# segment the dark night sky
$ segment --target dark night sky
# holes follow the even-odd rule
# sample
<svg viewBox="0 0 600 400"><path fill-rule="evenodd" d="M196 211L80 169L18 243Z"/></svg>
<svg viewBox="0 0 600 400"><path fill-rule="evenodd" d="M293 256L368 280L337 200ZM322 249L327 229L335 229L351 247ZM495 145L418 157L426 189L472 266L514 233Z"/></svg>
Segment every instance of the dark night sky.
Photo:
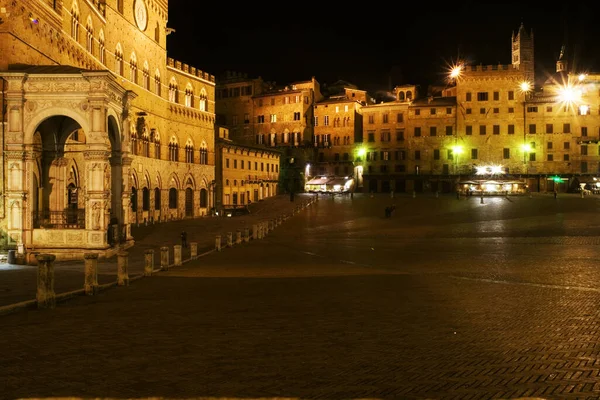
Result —
<svg viewBox="0 0 600 400"><path fill-rule="evenodd" d="M386 90L397 84L419 84L423 87L442 80L448 64L460 58L475 64L510 64L511 33L517 31L521 23L534 32L536 66L539 74L554 72L556 58L563 44L567 45L567 54L578 70L600 72L600 24L592 18L597 12L595 6L582 3L553 6L546 1L543 6L514 3L491 4L458 3L453 7L431 7L410 5L400 8L377 3L372 11L357 9L327 9L327 3L314 5L314 9L301 10L297 5L265 5L260 9L245 10L223 1L214 4L177 0L169 0L169 26L177 31L168 36L168 55L217 76L226 71L247 72L249 77L257 77L283 84L316 78L322 85L343 79L370 91Z"/></svg>

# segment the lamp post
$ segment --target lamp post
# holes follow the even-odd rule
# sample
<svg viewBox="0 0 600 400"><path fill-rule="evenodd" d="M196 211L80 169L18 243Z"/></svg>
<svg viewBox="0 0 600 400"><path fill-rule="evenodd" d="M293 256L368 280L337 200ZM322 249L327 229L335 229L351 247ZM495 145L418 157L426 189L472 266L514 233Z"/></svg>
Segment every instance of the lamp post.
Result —
<svg viewBox="0 0 600 400"><path fill-rule="evenodd" d="M454 174L458 177L458 157L461 152L462 154L462 147L458 145L458 113L459 109L457 88L456 88L458 81L462 74L464 68L463 63L459 62L454 65L450 66L448 77L449 82L454 83L456 92L455 99L455 128L453 133L454 139L454 143L452 149L455 167L454 168Z"/></svg>
<svg viewBox="0 0 600 400"><path fill-rule="evenodd" d="M523 142L522 146L524 151L524 156L523 162L525 168L527 162L526 157L527 153L532 149L527 145L526 130L526 106L527 96L531 89L531 85L528 81L523 81L520 85L520 89L523 94ZM526 150L527 147L530 150Z"/></svg>
<svg viewBox="0 0 600 400"><path fill-rule="evenodd" d="M454 160L455 167L454 170L455 175L459 176L459 172L458 163L459 155L463 153L463 147L459 145L454 145L452 148L452 152Z"/></svg>
<svg viewBox="0 0 600 400"><path fill-rule="evenodd" d="M361 146L356 151L356 155L354 161L355 188L359 188L364 185L362 185L363 166L364 164L363 160L366 155L367 151L365 147Z"/></svg>

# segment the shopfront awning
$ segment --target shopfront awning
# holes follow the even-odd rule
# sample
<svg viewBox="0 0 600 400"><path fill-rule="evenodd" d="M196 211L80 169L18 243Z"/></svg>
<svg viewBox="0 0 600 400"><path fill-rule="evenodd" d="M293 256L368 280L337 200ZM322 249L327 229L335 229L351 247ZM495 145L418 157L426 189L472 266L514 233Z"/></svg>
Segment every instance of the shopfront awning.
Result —
<svg viewBox="0 0 600 400"><path fill-rule="evenodd" d="M306 185L324 185L328 183L330 179L326 177L321 177L319 178L314 178L307 182L306 181Z"/></svg>

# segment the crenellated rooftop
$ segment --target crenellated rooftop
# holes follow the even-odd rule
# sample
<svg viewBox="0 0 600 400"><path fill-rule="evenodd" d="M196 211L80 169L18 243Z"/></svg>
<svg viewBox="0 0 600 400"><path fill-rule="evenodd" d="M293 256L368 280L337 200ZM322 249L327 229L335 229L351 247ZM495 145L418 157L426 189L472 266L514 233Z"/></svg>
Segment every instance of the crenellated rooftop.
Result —
<svg viewBox="0 0 600 400"><path fill-rule="evenodd" d="M168 66L183 72L214 83L215 81L215 76L190 66L189 65L173 59L169 57L167 59L167 64Z"/></svg>
<svg viewBox="0 0 600 400"><path fill-rule="evenodd" d="M486 73L497 71L504 71L508 73L513 73L519 71L519 68L514 66L511 64L494 64L492 65L468 65L464 67L464 73L470 74L479 72Z"/></svg>

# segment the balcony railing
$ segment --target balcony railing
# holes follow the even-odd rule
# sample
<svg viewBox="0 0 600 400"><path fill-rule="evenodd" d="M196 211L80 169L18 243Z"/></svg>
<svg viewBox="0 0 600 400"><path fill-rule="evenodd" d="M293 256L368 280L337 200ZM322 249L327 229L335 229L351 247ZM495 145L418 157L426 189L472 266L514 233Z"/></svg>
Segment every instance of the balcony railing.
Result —
<svg viewBox="0 0 600 400"><path fill-rule="evenodd" d="M34 228L57 229L85 229L85 209L70 209L63 211L53 211L45 210L34 214Z"/></svg>

